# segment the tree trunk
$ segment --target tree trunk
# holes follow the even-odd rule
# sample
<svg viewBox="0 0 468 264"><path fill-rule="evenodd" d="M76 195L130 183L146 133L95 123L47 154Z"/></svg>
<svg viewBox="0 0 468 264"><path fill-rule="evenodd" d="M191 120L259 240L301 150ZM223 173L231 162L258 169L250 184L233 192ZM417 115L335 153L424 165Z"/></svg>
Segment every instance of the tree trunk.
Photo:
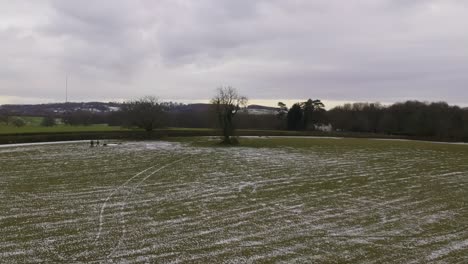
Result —
<svg viewBox="0 0 468 264"><path fill-rule="evenodd" d="M230 124L226 123L223 128L223 136L224 138L223 143L227 144L231 144L230 135L231 137L230 132L230 130L229 125Z"/></svg>
<svg viewBox="0 0 468 264"><path fill-rule="evenodd" d="M228 144L232 144L230 136L231 138L232 134L232 120L231 116L227 114L224 118L223 132L223 136L224 138L223 143Z"/></svg>

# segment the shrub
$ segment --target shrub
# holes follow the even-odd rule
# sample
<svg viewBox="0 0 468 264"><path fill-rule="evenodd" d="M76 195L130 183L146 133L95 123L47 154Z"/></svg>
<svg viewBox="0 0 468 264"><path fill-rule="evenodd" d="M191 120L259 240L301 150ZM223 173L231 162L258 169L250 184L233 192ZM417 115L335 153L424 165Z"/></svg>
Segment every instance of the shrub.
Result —
<svg viewBox="0 0 468 264"><path fill-rule="evenodd" d="M50 127L55 126L56 124L55 118L51 116L47 116L45 117L44 117L41 123L41 126Z"/></svg>
<svg viewBox="0 0 468 264"><path fill-rule="evenodd" d="M13 126L18 127L22 127L26 125L26 123L22 118L16 117L11 120L11 124L13 124Z"/></svg>

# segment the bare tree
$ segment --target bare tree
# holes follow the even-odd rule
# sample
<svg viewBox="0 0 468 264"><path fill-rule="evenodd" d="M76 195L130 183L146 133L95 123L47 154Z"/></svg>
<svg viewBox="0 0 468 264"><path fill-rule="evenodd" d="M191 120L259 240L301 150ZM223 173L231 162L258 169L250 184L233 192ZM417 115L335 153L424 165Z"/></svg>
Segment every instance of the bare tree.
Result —
<svg viewBox="0 0 468 264"><path fill-rule="evenodd" d="M164 106L158 102L157 97L147 96L133 101L126 102L122 107L122 111L124 115L128 125L133 126L133 125L144 129L149 132L156 128L163 126L164 114L165 116Z"/></svg>
<svg viewBox="0 0 468 264"><path fill-rule="evenodd" d="M246 106L248 101L246 97L239 95L236 89L228 86L229 87L221 87L217 89L216 95L212 98L211 102L214 108L214 110L218 118L218 123L222 130L223 136L223 143L228 144L234 144L231 138L234 134L234 129L233 118L241 108Z"/></svg>

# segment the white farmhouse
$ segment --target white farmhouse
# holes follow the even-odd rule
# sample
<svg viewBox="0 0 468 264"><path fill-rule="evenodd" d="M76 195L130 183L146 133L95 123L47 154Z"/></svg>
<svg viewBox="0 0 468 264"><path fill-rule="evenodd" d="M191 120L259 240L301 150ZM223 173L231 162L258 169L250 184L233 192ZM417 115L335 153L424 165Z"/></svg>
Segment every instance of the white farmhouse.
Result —
<svg viewBox="0 0 468 264"><path fill-rule="evenodd" d="M331 124L330 123L328 124L315 124L314 126L315 130L325 132L332 132L333 128Z"/></svg>

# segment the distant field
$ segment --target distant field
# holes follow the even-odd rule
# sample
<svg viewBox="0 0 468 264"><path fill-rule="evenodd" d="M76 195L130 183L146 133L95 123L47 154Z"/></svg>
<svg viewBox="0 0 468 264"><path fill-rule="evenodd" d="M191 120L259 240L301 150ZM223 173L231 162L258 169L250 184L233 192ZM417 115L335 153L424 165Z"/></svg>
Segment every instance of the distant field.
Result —
<svg viewBox="0 0 468 264"><path fill-rule="evenodd" d="M44 127L37 125L41 120L37 117L32 117L27 126L21 127L8 126L0 124L0 144L17 143L45 142L50 141L62 141L90 139L127 139L131 140L140 139L158 139L162 137L186 137L209 136L216 136L221 134L219 130L212 128L184 128L172 127L157 129L151 133L146 133L144 130L135 128L128 129L117 126L109 126L105 124L101 124L86 126L71 126L62 124L51 127ZM378 134L339 132L301 131L267 130L243 129L237 129L236 134L240 136L314 136L329 137L331 136L361 138L405 138L405 136L398 136ZM31 124L36 121L36 125Z"/></svg>
<svg viewBox="0 0 468 264"><path fill-rule="evenodd" d="M27 126L20 127L8 126L0 123L0 134L10 134L14 133L18 134L29 133L51 133L74 132L84 132L117 131L126 131L130 130L119 126L109 126L105 124L98 124L86 126L74 126L66 125L62 124L51 127L44 127L39 125L41 121L36 125L32 125L29 121ZM163 130L166 130L184 132L206 132L213 131L213 128L186 128L170 127ZM299 133L295 131L270 131L273 133L291 134L292 135ZM262 130L239 130L242 131L264 131ZM137 130L144 131L139 129L133 129L133 131Z"/></svg>
<svg viewBox="0 0 468 264"><path fill-rule="evenodd" d="M51 127L44 127L37 125L28 125L21 127L8 126L0 124L0 134L24 133L46 133L69 132L89 132L112 131L118 131L127 130L120 127L117 127L105 125L75 126L63 125L59 125Z"/></svg>
<svg viewBox="0 0 468 264"><path fill-rule="evenodd" d="M468 145L443 144L420 142L360 139L308 138L242 138L242 147L219 147L214 139L206 138L180 138L169 141L124 142L107 147L91 148L85 143L16 146L0 148L0 263L101 262L136 263L297 263L468 263Z"/></svg>
<svg viewBox="0 0 468 264"><path fill-rule="evenodd" d="M21 116L23 117L19 117L24 120L28 126L40 126L41 123L43 119L43 117L29 116Z"/></svg>

